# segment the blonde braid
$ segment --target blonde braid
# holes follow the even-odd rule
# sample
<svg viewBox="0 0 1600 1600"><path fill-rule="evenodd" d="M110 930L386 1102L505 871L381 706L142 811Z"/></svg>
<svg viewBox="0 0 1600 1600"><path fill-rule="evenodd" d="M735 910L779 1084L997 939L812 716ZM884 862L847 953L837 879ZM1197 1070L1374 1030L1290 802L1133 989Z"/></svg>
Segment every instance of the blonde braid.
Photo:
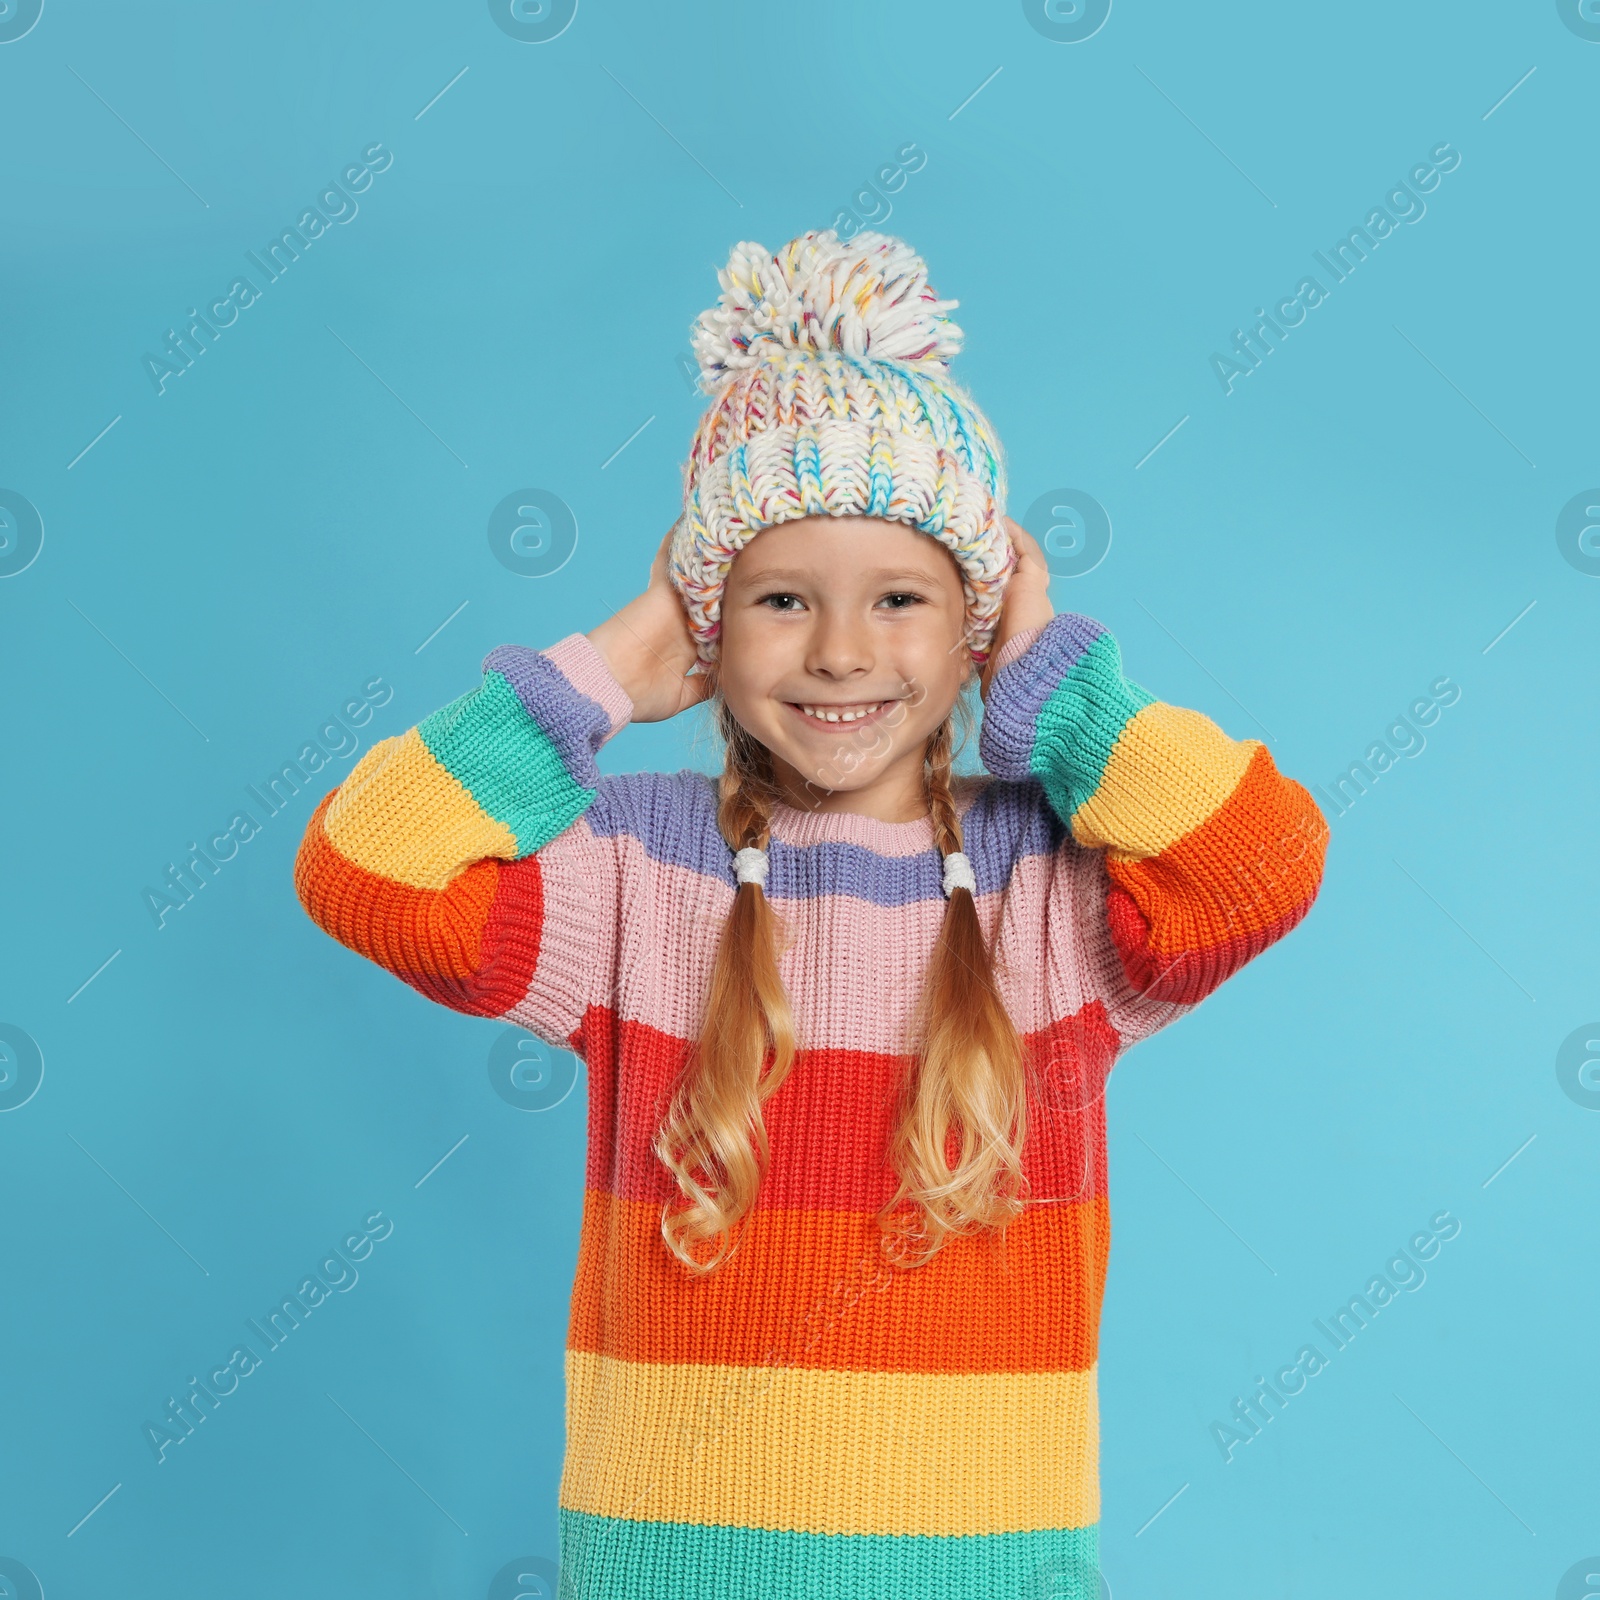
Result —
<svg viewBox="0 0 1600 1600"><path fill-rule="evenodd" d="M751 1209L771 1152L761 1108L791 1071L798 1049L792 1008L778 968L778 933L784 931L759 883L740 882L715 955L701 1039L690 1050L683 1077L654 1143L655 1153L674 1175L687 1206L675 1212L664 1203L660 1230L672 1254L697 1273L710 1273L738 1247L735 1231ZM768 848L772 807L782 797L774 782L770 752L736 722L724 701L718 700L719 729L727 745L727 761L719 782L718 827L731 848ZM699 1259L694 1246L716 1240L710 1259Z"/></svg>
<svg viewBox="0 0 1600 1600"><path fill-rule="evenodd" d="M1027 1132L1025 1063L1020 1039L1003 1001L971 892L958 886L948 898L916 1022L920 1034L913 1067L906 1080L889 1154L901 1186L879 1214L882 1228L919 1247L908 1256L912 1267L928 1261L950 1236L1003 1227L1024 1209L1026 1184L1020 1154ZM963 849L963 834L952 792L952 719L948 718L928 741L924 780L935 840L942 856ZM907 1196L917 1202L917 1215L895 1214ZM954 1136L958 1153L952 1167L948 1145Z"/></svg>

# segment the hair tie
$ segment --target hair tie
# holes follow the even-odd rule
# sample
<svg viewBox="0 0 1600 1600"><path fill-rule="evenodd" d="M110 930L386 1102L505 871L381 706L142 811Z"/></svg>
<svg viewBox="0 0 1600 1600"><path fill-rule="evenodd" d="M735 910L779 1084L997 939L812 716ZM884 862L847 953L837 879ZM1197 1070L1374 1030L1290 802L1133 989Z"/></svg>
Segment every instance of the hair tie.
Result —
<svg viewBox="0 0 1600 1600"><path fill-rule="evenodd" d="M737 883L753 882L764 888L769 868L769 858L766 850L754 847L745 847L736 852L733 859Z"/></svg>
<svg viewBox="0 0 1600 1600"><path fill-rule="evenodd" d="M975 897L977 890L975 873L970 859L964 852L956 851L943 856L943 891L946 897L951 896L956 888L964 888Z"/></svg>

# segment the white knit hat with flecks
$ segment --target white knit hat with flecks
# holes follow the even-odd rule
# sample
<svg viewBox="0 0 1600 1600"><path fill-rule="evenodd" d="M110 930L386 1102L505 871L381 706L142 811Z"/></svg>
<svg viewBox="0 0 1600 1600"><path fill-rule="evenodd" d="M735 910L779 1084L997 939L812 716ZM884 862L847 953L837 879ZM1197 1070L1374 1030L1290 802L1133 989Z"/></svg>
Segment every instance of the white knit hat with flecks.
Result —
<svg viewBox="0 0 1600 1600"><path fill-rule="evenodd" d="M752 242L738 243L720 274L721 300L698 317L692 335L703 391L715 397L698 426L684 473L684 510L669 547L669 575L683 601L701 660L716 657L723 589L733 558L762 528L811 515L861 515L903 522L943 542L962 569L968 647L975 663L986 660L1017 553L1004 525L1005 478L1001 451L987 420L947 371L962 343L962 331L945 314L959 302L936 298L921 259L901 240L866 231L845 242L828 230L802 234L775 254Z"/></svg>

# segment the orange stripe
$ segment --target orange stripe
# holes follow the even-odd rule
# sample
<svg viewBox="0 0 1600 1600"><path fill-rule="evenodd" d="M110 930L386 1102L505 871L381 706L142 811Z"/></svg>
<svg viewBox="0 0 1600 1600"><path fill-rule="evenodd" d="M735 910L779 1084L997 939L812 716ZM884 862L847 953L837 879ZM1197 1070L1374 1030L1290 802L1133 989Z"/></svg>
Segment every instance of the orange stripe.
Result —
<svg viewBox="0 0 1600 1600"><path fill-rule="evenodd" d="M660 1205L623 1199L587 1188L567 1347L629 1361L911 1372L1033 1372L1086 1370L1095 1362L1109 1239L1108 1200L1031 1207L1010 1225L1003 1242L982 1236L950 1240L927 1265L907 1270L890 1265L879 1249L877 1225L871 1213L757 1209L747 1215L736 1254L708 1276L696 1277L670 1254L660 1235ZM627 1284L627 1296L604 1299L605 1285Z"/></svg>
<svg viewBox="0 0 1600 1600"><path fill-rule="evenodd" d="M1284 916L1309 904L1320 880L1329 827L1304 786L1279 774L1266 747L1260 747L1228 800L1207 821L1153 857L1135 861L1107 857L1108 876L1143 908L1155 910L1155 924L1147 949L1160 960L1202 952L1244 940L1265 948L1261 936L1281 927Z"/></svg>
<svg viewBox="0 0 1600 1600"><path fill-rule="evenodd" d="M542 882L535 858L505 864L493 858L470 863L442 890L416 889L362 868L347 860L327 837L323 820L336 791L325 798L310 820L295 863L295 887L308 914L330 935L443 1005L475 1015L500 1016L524 998L537 962L543 918Z"/></svg>
<svg viewBox="0 0 1600 1600"><path fill-rule="evenodd" d="M414 889L356 866L339 852L326 835L323 818L337 790L325 797L310 820L295 866L296 889L306 910L319 925L340 942L396 973L467 979L478 969L482 935L497 886L498 863L486 860L469 867L444 891Z"/></svg>

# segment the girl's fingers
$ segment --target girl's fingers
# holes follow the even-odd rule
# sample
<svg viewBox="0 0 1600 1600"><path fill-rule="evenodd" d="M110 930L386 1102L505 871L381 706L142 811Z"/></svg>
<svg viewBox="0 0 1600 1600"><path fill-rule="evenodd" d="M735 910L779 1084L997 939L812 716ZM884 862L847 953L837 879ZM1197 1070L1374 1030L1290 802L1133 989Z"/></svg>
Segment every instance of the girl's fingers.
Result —
<svg viewBox="0 0 1600 1600"><path fill-rule="evenodd" d="M1004 519L1011 537L1019 550L1019 554L1025 556L1042 557L1042 551L1034 537L1008 516Z"/></svg>
<svg viewBox="0 0 1600 1600"><path fill-rule="evenodd" d="M664 579L667 572L669 560L670 544L676 531L677 523L669 527L659 543L651 563L651 573L653 578L658 576Z"/></svg>

